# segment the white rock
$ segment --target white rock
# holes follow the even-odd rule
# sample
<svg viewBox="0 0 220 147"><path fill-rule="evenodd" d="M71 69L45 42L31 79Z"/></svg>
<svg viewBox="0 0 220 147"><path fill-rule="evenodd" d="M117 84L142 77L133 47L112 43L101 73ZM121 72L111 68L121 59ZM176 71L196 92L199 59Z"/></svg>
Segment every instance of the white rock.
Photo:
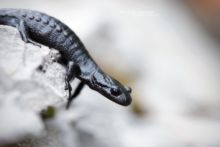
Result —
<svg viewBox="0 0 220 147"><path fill-rule="evenodd" d="M0 26L0 83L0 116L1 120L0 127L0 143L9 143L20 139L24 139L24 137L37 136L41 135L44 129L44 125L39 116L39 111L49 105L57 105L63 102L67 92L64 91L64 84L63 80L64 74L64 68L56 63L51 63L48 68L45 74L37 70L38 66L43 63L45 56L49 53L49 49L45 47L40 48L36 46L29 44L25 44L20 38L19 34L17 30L13 28L4 26Z"/></svg>

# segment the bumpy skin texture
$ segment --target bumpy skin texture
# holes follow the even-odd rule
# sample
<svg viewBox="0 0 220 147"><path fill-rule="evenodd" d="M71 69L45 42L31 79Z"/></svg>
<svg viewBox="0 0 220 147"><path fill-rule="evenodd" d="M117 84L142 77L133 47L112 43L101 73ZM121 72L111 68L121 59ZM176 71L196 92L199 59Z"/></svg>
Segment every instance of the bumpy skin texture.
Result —
<svg viewBox="0 0 220 147"><path fill-rule="evenodd" d="M59 51L61 55L62 59L66 61L67 65L66 84L66 89L69 90L69 100L67 105L67 109L71 102L80 92L84 85L84 84L88 85L91 89L95 90L103 95L109 99L121 105L128 106L131 102L131 98L130 96L131 90L129 87L125 87L120 83L116 80L103 72L94 61L89 54L85 47L80 40L72 30L67 26L63 23L57 19L46 14L36 11L21 9L0 9L0 25L6 25L16 27L19 31L23 41L29 43L40 46L40 44L53 48ZM74 94L70 94L72 89L69 82L76 77L82 81L76 89Z"/></svg>

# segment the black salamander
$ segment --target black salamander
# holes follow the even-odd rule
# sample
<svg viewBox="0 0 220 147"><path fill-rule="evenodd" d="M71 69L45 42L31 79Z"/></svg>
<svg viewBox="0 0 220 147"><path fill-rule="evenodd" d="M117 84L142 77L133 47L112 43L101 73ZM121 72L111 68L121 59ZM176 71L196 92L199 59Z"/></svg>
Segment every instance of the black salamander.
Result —
<svg viewBox="0 0 220 147"><path fill-rule="evenodd" d="M100 68L91 57L83 44L73 31L66 25L57 19L46 14L41 12L23 9L0 9L0 25L6 25L11 26L17 28L21 36L22 40L26 43L30 43L37 46L44 45L57 50L60 52L61 56L66 62L67 69L65 79L65 90L69 90L69 96L66 108L69 108L71 102L74 98L78 96L85 84L89 86L92 89L98 92L106 97L111 100L121 105L126 106L130 104L132 100L130 95L131 91L131 88L124 86L119 82L115 79L103 72ZM72 94L72 89L70 83L75 77L81 81L77 87L74 93Z"/></svg>

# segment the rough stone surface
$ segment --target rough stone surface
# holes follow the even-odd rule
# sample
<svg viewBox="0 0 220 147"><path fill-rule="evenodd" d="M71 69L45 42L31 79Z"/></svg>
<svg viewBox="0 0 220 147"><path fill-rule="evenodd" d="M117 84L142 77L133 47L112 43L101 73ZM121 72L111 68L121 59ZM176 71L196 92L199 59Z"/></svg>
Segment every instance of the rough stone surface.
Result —
<svg viewBox="0 0 220 147"><path fill-rule="evenodd" d="M13 28L4 26L0 26L0 84L0 116L1 120L0 127L0 144L15 141L20 138L20 139L26 136L37 136L41 135L45 126L39 117L39 111L45 108L49 105L57 105L64 101L66 93L63 89L64 85L63 78L65 69L60 65L56 63L49 62L51 57L49 53L49 49L45 47L40 48L36 46L29 44L25 44L20 38L19 34L17 30ZM38 66L45 62L42 61L48 61L47 65L47 69L45 73L38 70Z"/></svg>
<svg viewBox="0 0 220 147"><path fill-rule="evenodd" d="M56 104L64 100L60 97L65 97L66 93L63 89L64 85L63 78L65 70L62 66L54 62L49 62L51 57L49 55L49 48L45 47L40 48L31 44L26 44L21 40L18 32L16 29L9 27L1 26L0 49L0 63L1 72L3 73L11 79L12 83L11 85L15 86L14 90L18 91L18 92L22 93L22 98L19 98L19 100L22 104L27 106L34 110L39 110L50 104ZM45 59L47 62L47 69L45 73L38 70L37 69L40 65L45 64ZM13 89L8 88L12 91ZM53 72L58 71L60 72ZM40 103L40 105L37 104Z"/></svg>

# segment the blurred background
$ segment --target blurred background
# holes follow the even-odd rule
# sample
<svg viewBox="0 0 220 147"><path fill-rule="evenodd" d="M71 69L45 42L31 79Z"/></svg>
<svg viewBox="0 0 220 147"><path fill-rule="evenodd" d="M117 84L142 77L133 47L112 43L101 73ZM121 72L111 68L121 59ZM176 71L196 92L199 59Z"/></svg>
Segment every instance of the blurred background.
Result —
<svg viewBox="0 0 220 147"><path fill-rule="evenodd" d="M220 147L220 65L220 48L219 44L220 30L220 0L214 0L116 0L109 1L105 0L83 0L79 1L75 0L39 0L35 1L29 0L0 0L0 7L5 8L24 8L38 10L54 16L62 21L75 31L87 48L92 56L101 67L108 73L123 83L132 87L133 104L128 107L121 107L107 100L103 97L87 88L76 101L75 105L87 112L86 119L82 119L78 124L81 129L78 139L82 147L105 147L178 147Z"/></svg>

